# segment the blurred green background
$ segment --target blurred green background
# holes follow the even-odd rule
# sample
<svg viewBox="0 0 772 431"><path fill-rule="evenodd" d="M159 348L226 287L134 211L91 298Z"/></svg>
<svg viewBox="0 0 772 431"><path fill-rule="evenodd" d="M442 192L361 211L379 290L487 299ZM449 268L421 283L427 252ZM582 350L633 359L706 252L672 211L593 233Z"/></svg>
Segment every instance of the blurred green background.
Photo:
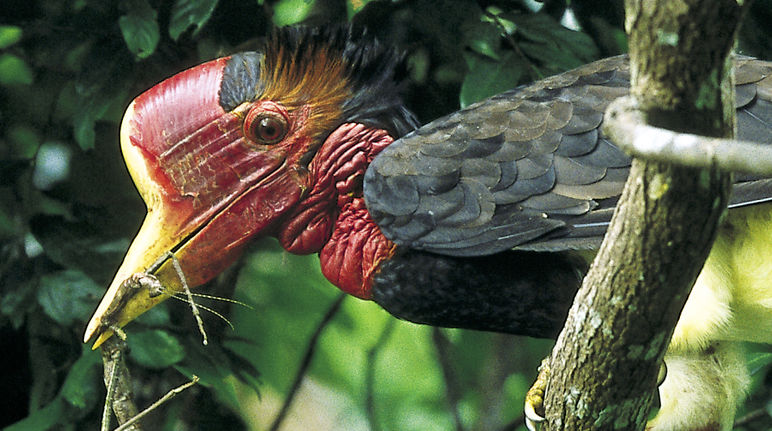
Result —
<svg viewBox="0 0 772 431"><path fill-rule="evenodd" d="M13 431L98 429L104 393L100 355L81 343L84 327L144 216L144 207L129 178L118 149L118 129L123 111L134 96L175 72L212 58L254 48L274 26L352 22L405 51L410 72L405 94L408 105L424 123L489 95L625 50L622 1L474 1L154 0L3 0L0 6L0 332L5 360L0 380L0 426ZM268 430L282 404L315 329L340 294L320 275L317 256L291 256L270 239L256 244L242 260L200 291L238 299L253 308L203 299L199 302L229 317L235 331L211 313L203 314L212 344L204 348L186 303L168 301L126 328L137 401L142 408L196 373L203 381L149 416L144 427L154 430ZM550 349L551 341L458 330L439 330L397 321L373 304L348 298L323 331L313 360L282 430L521 430L523 395L534 378L537 365ZM748 353L755 379L753 393L741 415L755 415L738 429L770 430L769 348L753 345ZM742 53L772 59L772 0L757 0L745 23L738 48Z"/></svg>

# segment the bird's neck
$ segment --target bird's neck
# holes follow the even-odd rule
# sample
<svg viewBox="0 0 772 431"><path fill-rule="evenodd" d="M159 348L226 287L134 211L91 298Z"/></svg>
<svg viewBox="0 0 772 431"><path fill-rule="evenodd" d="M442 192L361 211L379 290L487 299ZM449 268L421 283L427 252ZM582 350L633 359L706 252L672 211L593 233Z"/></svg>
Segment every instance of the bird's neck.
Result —
<svg viewBox="0 0 772 431"><path fill-rule="evenodd" d="M282 246L292 253L301 254L319 252L322 271L326 278L344 291L361 298L370 298L370 287L373 275L381 261L393 254L394 244L385 238L367 211L362 192L362 182L365 171L376 155L394 140L385 130L354 123L342 124L327 138L308 167L312 183L296 210L286 218L277 235Z"/></svg>

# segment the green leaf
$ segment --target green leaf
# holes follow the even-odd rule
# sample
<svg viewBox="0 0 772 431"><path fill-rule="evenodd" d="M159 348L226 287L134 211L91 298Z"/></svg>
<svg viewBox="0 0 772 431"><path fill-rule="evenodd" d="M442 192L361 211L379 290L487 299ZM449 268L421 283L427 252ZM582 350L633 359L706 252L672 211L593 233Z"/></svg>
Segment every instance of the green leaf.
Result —
<svg viewBox="0 0 772 431"><path fill-rule="evenodd" d="M184 361L176 365L176 369L190 378L194 375L200 377L200 384L213 390L222 402L234 409L239 409L239 399L232 381L234 373L247 371L245 369L237 370L226 352L216 344L211 344L205 348L201 345L199 337L193 336L186 339L187 349L187 355Z"/></svg>
<svg viewBox="0 0 772 431"><path fill-rule="evenodd" d="M315 5L315 0L280 0L273 5L274 10L273 21L276 26L287 26L297 24L309 17Z"/></svg>
<svg viewBox="0 0 772 431"><path fill-rule="evenodd" d="M64 267L80 269L94 280L101 284L106 284L111 280L115 270L115 265L119 263L129 243L127 238L116 238L105 232L99 230L95 225L84 222L69 222L61 217L38 215L34 220L32 227L32 232L43 247L46 254L51 260Z"/></svg>
<svg viewBox="0 0 772 431"><path fill-rule="evenodd" d="M29 211L34 214L52 216L60 216L69 221L73 219L70 207L71 203L58 200L39 190L30 191L26 205Z"/></svg>
<svg viewBox="0 0 772 431"><path fill-rule="evenodd" d="M474 55L467 55L470 66L470 70L462 84L460 94L460 104L464 107L486 98L515 87L518 83L527 65L520 57L511 52L503 55L501 61L494 61Z"/></svg>
<svg viewBox="0 0 772 431"><path fill-rule="evenodd" d="M95 144L95 133L94 129L95 125L95 120L94 116L89 114L88 110L83 110L76 114L73 120L73 130L75 139L82 150L89 150L94 148Z"/></svg>
<svg viewBox="0 0 772 431"><path fill-rule="evenodd" d="M608 53L620 53L627 52L628 46L627 36L623 29L613 26L601 17L593 16L590 19L591 27L595 29L595 42ZM743 29L749 21L747 18L743 23Z"/></svg>
<svg viewBox="0 0 772 431"><path fill-rule="evenodd" d="M64 270L42 276L37 298L45 313L59 324L67 326L76 321L85 321L92 312L96 304L97 299L104 293L104 289L100 287L81 271L75 270Z"/></svg>
<svg viewBox="0 0 772 431"><path fill-rule="evenodd" d="M6 132L6 136L10 142L14 155L21 158L30 159L34 157L40 145L40 138L38 132L38 130L27 124L15 124Z"/></svg>
<svg viewBox="0 0 772 431"><path fill-rule="evenodd" d="M102 118L113 101L110 97L101 97L95 96L86 98L81 102L85 102L86 106L76 112L73 118L73 130L75 139L81 149L86 150L94 149L95 143L95 131L94 129L96 121Z"/></svg>
<svg viewBox="0 0 772 431"><path fill-rule="evenodd" d="M558 73L581 65L596 59L600 54L598 48L590 37L583 32L567 29L554 19L545 13L535 14L504 14L517 25L517 33L523 40L518 44L521 50L530 58L536 60L543 65L547 74Z"/></svg>
<svg viewBox="0 0 772 431"><path fill-rule="evenodd" d="M88 55L93 47L94 41L89 39L82 42L67 52L62 65L69 71L79 73L84 66L89 67Z"/></svg>
<svg viewBox="0 0 772 431"><path fill-rule="evenodd" d="M349 19L351 19L359 12L366 7L368 3L375 1L376 0L346 0L347 10L347 14Z"/></svg>
<svg viewBox="0 0 772 431"><path fill-rule="evenodd" d="M144 59L151 55L155 50L160 39L160 33L157 21L157 12L150 6L146 0L134 0L130 2L129 13L119 18L119 26L128 49L139 59Z"/></svg>
<svg viewBox="0 0 772 431"><path fill-rule="evenodd" d="M10 86L11 85L29 85L33 83L33 75L31 69L24 60L17 56L12 54L7 53L0 55L0 85Z"/></svg>
<svg viewBox="0 0 772 431"><path fill-rule="evenodd" d="M175 42L190 26L194 26L193 35L197 34L210 18L219 0L177 0L172 8L169 26L169 35Z"/></svg>
<svg viewBox="0 0 772 431"><path fill-rule="evenodd" d="M224 339L222 352L230 365L230 369L243 383L252 388L259 395L260 387L262 383L259 378L260 373L253 363L249 359L244 357L240 354L228 347L228 338Z"/></svg>
<svg viewBox="0 0 772 431"><path fill-rule="evenodd" d="M135 321L147 326L156 327L168 326L170 323L170 314L166 303L162 303L152 308L138 317ZM129 247L124 242L122 250L124 251Z"/></svg>
<svg viewBox="0 0 772 431"><path fill-rule="evenodd" d="M22 39L22 30L19 26L5 25L0 25L0 49L5 49L15 44Z"/></svg>
<svg viewBox="0 0 772 431"><path fill-rule="evenodd" d="M501 33L495 24L487 22L478 21L467 27L464 33L467 44L472 51L495 60L500 60L501 56L499 50Z"/></svg>
<svg viewBox="0 0 772 431"><path fill-rule="evenodd" d="M69 371L61 390L62 397L72 405L80 409L88 409L94 406L99 398L101 391L100 379L99 376L101 372L101 355L84 344L81 356L72 366Z"/></svg>
<svg viewBox="0 0 772 431"><path fill-rule="evenodd" d="M753 374L758 370L768 366L772 363L772 353L768 352L757 352L748 355L747 363L747 367Z"/></svg>
<svg viewBox="0 0 772 431"><path fill-rule="evenodd" d="M185 350L179 340L167 332L160 330L147 330L136 333L131 333L127 339L127 343L130 349L130 357L139 364L149 368L154 368L158 369L170 366L182 360L185 356Z"/></svg>
<svg viewBox="0 0 772 431"><path fill-rule="evenodd" d="M425 83L427 79L430 68L430 56L428 50L424 49L418 49L411 53L407 60L409 65L408 69L412 80L418 83Z"/></svg>
<svg viewBox="0 0 772 431"><path fill-rule="evenodd" d="M34 281L28 281L19 283L14 289L5 289L0 297L0 313L9 319L14 329L19 329L24 322L27 313L36 308L35 303L35 292L37 285Z"/></svg>

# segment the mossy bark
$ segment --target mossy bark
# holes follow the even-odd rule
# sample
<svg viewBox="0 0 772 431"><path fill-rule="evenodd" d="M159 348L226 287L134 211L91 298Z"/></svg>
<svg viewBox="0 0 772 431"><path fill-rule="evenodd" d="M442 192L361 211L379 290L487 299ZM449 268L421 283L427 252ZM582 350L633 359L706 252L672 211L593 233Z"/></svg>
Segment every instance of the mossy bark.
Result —
<svg viewBox="0 0 772 431"><path fill-rule="evenodd" d="M717 170L706 170L635 160L624 192L600 251L577 296L551 357L551 374L545 401L547 430L644 430L656 387L657 373L679 315L714 240L719 220L727 204L730 176ZM626 6L632 73L632 94L638 101L649 124L673 130L709 136L732 137L734 128L734 111L729 56L740 17L740 7L735 0L626 0Z"/></svg>

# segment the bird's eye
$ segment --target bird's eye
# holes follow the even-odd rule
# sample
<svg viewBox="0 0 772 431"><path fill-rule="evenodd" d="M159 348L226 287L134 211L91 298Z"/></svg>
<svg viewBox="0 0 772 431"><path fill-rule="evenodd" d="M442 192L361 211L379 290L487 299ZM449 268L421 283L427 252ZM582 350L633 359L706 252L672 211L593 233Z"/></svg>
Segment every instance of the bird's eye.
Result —
<svg viewBox="0 0 772 431"><path fill-rule="evenodd" d="M244 124L245 133L249 139L259 144L267 145L276 143L280 141L286 136L288 129L287 121L281 114L259 110L254 110L247 115Z"/></svg>

